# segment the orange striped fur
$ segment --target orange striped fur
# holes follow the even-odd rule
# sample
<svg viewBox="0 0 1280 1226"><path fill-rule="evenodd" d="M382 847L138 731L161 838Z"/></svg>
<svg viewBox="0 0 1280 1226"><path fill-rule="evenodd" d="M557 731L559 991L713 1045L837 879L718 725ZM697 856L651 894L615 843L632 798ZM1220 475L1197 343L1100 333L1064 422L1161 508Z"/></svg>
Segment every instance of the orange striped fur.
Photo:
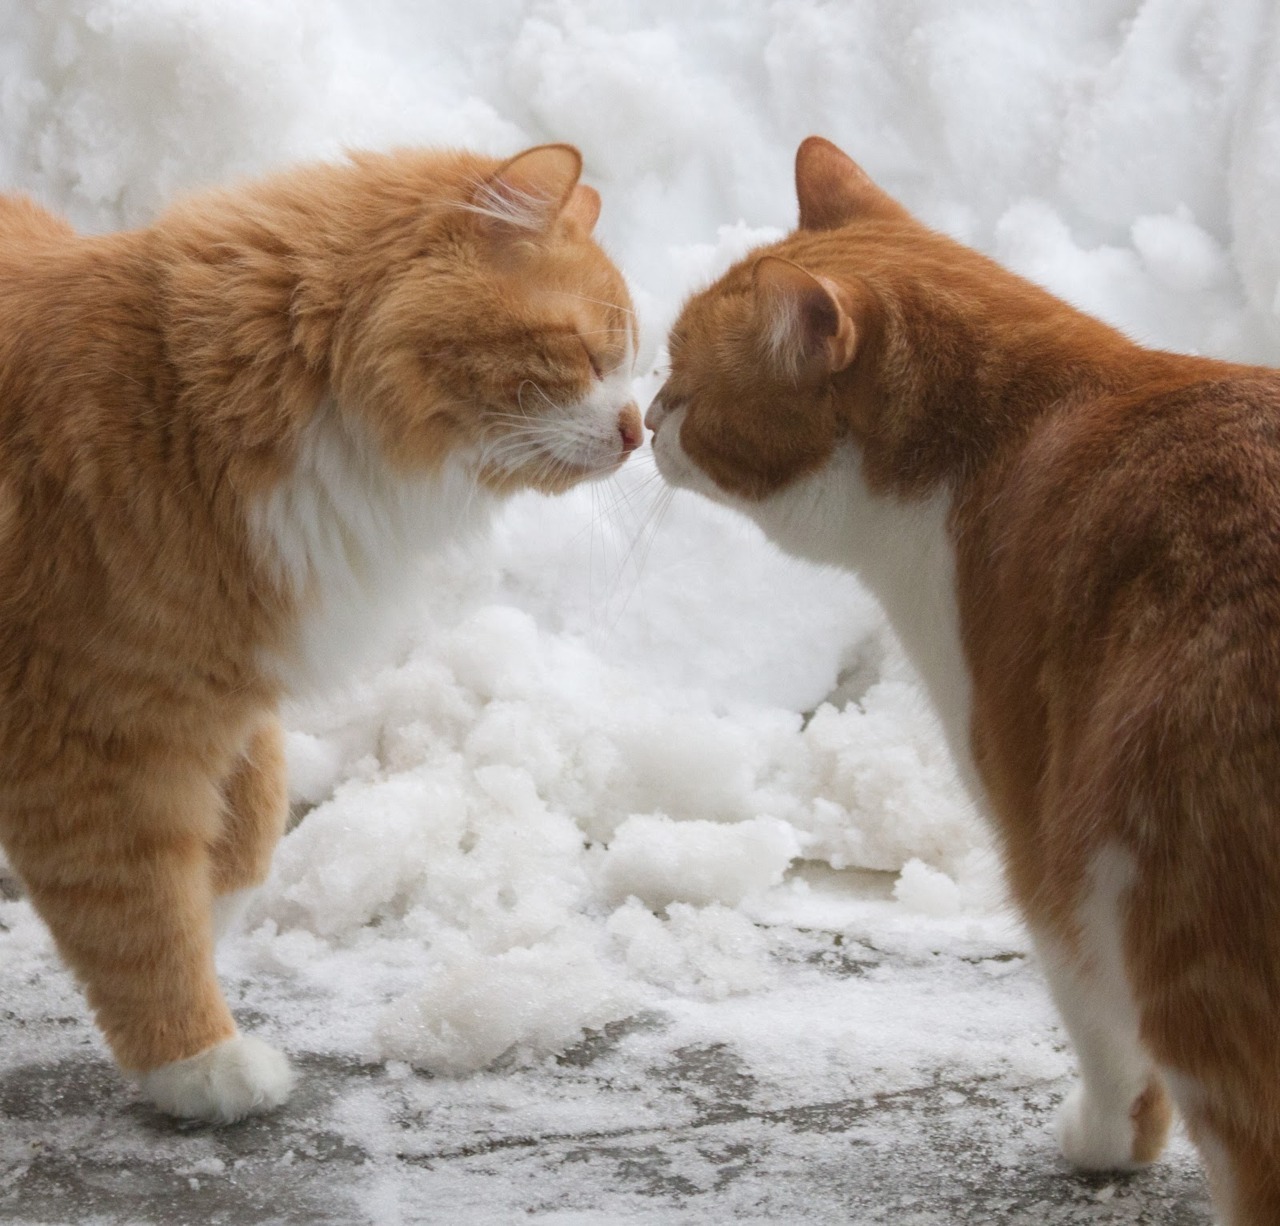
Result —
<svg viewBox="0 0 1280 1226"><path fill-rule="evenodd" d="M83 238L26 199L0 197L0 842L85 990L113 1054L165 1111L223 1121L278 1104L289 1090L288 1064L267 1046L238 1035L213 973L214 920L238 894L262 880L286 816L282 750L275 709L286 688L347 648L343 638L390 589L409 557L477 525L496 498L523 487L553 493L615 468L640 441L641 425L628 388L636 337L624 281L590 236L600 198L578 182L581 157L569 146L551 144L503 161L462 153L363 154L183 201L145 230Z"/></svg>

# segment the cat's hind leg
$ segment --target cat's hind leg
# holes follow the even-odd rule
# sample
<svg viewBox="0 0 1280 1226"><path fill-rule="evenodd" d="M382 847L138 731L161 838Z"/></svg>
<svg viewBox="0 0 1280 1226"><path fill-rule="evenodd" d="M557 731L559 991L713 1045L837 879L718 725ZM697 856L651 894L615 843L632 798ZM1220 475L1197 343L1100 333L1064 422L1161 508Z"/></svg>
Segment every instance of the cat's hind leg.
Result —
<svg viewBox="0 0 1280 1226"><path fill-rule="evenodd" d="M1036 942L1053 997L1079 1061L1080 1081L1059 1109L1058 1142L1067 1160L1081 1169L1135 1169L1156 1160L1164 1146L1172 1119L1172 1103L1154 1061L1140 1037L1140 1017L1126 968L1124 949L1126 901L1132 878L1132 864L1123 851L1108 847L1094 856L1076 912L1076 922L1069 934L1053 931L1046 925L1036 926Z"/></svg>
<svg viewBox="0 0 1280 1226"><path fill-rule="evenodd" d="M254 730L223 786L224 811L221 829L211 848L213 883L213 919L215 939L220 938L238 923L251 898L269 871L272 855L285 827L288 809L283 733L278 721L273 717Z"/></svg>
<svg viewBox="0 0 1280 1226"><path fill-rule="evenodd" d="M222 797L211 783L177 770L145 769L102 768L90 779L81 774L74 794L49 795L43 804L29 806L8 848L34 905L51 930L62 955L83 984L101 1029L121 1068L136 1075L143 1089L161 1110L183 1117L225 1122L279 1105L287 1097L292 1079L286 1059L261 1041L240 1036L215 977L211 915L212 878L209 845L221 822Z"/></svg>
<svg viewBox="0 0 1280 1226"><path fill-rule="evenodd" d="M1280 1221L1280 923L1274 859L1266 872L1268 847L1253 831L1230 830L1216 856L1187 857L1175 884L1149 873L1147 886L1134 891L1133 913L1142 937L1133 947L1143 976L1143 1026L1190 1134L1203 1159L1223 1226L1276 1226Z"/></svg>
<svg viewBox="0 0 1280 1226"><path fill-rule="evenodd" d="M1221 1083L1209 1094L1201 1083L1175 1071L1169 1074L1171 1088L1189 1132L1202 1158L1224 1226L1271 1226L1280 1221L1280 1079L1274 1071L1269 1079L1261 1068L1255 1085L1246 1090Z"/></svg>

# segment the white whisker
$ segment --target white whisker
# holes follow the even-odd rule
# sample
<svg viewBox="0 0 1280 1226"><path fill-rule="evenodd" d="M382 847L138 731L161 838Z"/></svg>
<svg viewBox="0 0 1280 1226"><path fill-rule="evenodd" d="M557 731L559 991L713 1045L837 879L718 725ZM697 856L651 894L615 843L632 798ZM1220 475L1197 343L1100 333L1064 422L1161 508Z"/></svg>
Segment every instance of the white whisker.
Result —
<svg viewBox="0 0 1280 1226"><path fill-rule="evenodd" d="M634 318L637 314L633 309L611 302L591 297L581 294L564 291L566 296L576 298L582 301L599 305L623 312L625 314Z"/></svg>

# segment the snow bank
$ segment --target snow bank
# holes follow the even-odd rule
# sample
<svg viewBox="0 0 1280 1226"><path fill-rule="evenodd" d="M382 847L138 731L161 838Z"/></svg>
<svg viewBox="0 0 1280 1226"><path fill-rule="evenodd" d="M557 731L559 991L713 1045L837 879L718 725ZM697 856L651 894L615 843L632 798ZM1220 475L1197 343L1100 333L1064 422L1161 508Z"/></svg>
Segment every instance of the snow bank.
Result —
<svg viewBox="0 0 1280 1226"><path fill-rule="evenodd" d="M798 605L732 615L733 643L707 641L718 684L691 685L698 655L684 643L691 627L667 617L662 587L688 594L687 560L679 533L660 531L639 578L642 585L610 629L594 627L589 569L570 540L567 557L538 559L531 531L539 504L530 501L497 536L493 566L515 548L532 574L557 573L557 604L540 619L523 606L541 601L513 582L505 602L490 590L469 590L475 554L426 563L424 622L400 644L397 659L338 695L289 711L297 799L316 805L285 841L253 921L398 959L416 948L425 983L392 1006L377 1027L376 1052L449 1073L478 1067L513 1049L539 1051L660 1001L653 988L709 999L767 982L767 948L751 924L799 858L892 871L919 854L952 873L981 840L915 687L868 671L861 701L820 706L807 722L799 710L835 688L849 627L861 625L852 659L885 652L878 612L844 577L811 573L746 537L722 559L716 586L790 592ZM704 585L704 632L722 641L726 623ZM585 629L553 628L574 615L575 593ZM543 535L541 550L565 551ZM278 956L263 945L264 967Z"/></svg>
<svg viewBox="0 0 1280 1226"><path fill-rule="evenodd" d="M852 923L829 889L818 908L800 865L889 874L873 921L895 940L939 940L999 906L998 876L984 833L968 809L931 718L873 604L854 581L778 558L747 525L688 496L664 497L643 455L613 483L557 500L515 500L484 547L426 562L411 628L345 689L288 711L294 801L307 815L287 837L239 954L254 975L288 974L322 999L339 984L368 1011L327 1020L324 1041L454 1074L562 1048L582 1031L635 1013L766 990L774 968L768 922ZM1280 338L1280 234L1272 221L1280 166L1280 19L1264 0L989 0L756 1L495 0L479 5L377 0L49 0L0 12L0 177L95 229L139 223L178 192L353 145L464 144L499 153L550 138L577 142L604 201L601 235L629 276L647 328L637 393L643 403L660 380L662 333L684 297L743 251L792 225L791 161L797 141L814 131L836 140L923 217L1152 343L1259 361L1274 358Z"/></svg>

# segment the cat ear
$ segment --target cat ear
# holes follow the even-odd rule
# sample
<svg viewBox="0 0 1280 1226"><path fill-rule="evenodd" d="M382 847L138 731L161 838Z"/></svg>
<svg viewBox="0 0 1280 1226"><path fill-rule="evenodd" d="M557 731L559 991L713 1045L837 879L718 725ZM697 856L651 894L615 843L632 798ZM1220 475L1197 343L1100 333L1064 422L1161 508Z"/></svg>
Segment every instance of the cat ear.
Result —
<svg viewBox="0 0 1280 1226"><path fill-rule="evenodd" d="M796 155L795 175L800 229L821 230L837 228L857 218L872 216L891 218L906 217L906 211L874 183L861 167L835 145L821 137L812 136L801 142Z"/></svg>
<svg viewBox="0 0 1280 1226"><path fill-rule="evenodd" d="M792 262L776 256L763 256L754 266L753 279L769 352L797 380L808 374L823 377L843 370L851 365L858 351L859 332L853 317L853 297L834 280L812 274Z"/></svg>
<svg viewBox="0 0 1280 1226"><path fill-rule="evenodd" d="M588 186L580 184L573 189L563 210L563 216L574 221L588 234L593 230L599 217L601 209L601 197L596 190Z"/></svg>
<svg viewBox="0 0 1280 1226"><path fill-rule="evenodd" d="M582 159L577 149L567 144L549 144L529 149L509 160L477 188L472 202L485 218L501 227L538 232L546 231L569 204L581 175Z"/></svg>

